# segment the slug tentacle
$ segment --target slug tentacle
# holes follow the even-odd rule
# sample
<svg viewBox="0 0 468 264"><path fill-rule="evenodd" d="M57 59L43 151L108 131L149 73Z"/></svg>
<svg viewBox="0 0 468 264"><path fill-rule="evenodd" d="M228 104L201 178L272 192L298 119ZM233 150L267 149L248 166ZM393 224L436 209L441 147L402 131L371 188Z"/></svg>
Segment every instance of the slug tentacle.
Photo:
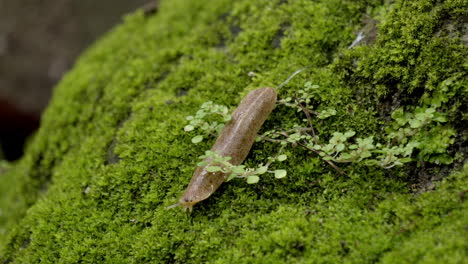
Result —
<svg viewBox="0 0 468 264"><path fill-rule="evenodd" d="M175 203L177 204L174 204L165 208L168 210L174 208L178 206L182 206L181 205L180 203Z"/></svg>

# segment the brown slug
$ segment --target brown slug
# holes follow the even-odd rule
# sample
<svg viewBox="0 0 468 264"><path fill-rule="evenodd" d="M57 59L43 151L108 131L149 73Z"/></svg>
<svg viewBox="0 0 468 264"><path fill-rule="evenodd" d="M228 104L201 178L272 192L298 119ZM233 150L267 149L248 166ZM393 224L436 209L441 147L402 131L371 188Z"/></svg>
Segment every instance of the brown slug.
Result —
<svg viewBox="0 0 468 264"><path fill-rule="evenodd" d="M232 119L225 126L211 150L223 156L228 156L232 158L230 161L232 165L238 165L242 163L250 151L259 130L262 125L274 108L277 100L277 92L274 88L266 87L251 91L241 102L232 115ZM181 206L191 211L193 206L197 203L206 199L215 192L218 188L226 179L227 175L222 172L208 172L206 168L214 165L209 163L207 165L197 167L187 188L177 204L168 207L168 209L178 206ZM204 161L210 162L212 158L208 158Z"/></svg>

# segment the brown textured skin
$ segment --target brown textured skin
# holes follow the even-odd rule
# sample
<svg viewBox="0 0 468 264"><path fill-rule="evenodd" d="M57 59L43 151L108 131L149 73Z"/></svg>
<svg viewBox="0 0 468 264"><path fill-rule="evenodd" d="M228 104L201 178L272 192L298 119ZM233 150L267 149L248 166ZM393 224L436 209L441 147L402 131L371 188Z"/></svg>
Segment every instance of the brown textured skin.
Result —
<svg viewBox="0 0 468 264"><path fill-rule="evenodd" d="M251 91L242 101L233 113L231 121L227 123L211 150L216 152L223 156L229 156L233 159L229 161L234 165L238 165L242 163L250 151L256 137L258 131L273 109L276 103L277 97L277 93L274 88L266 87ZM182 196L179 200L179 204L187 209L191 210L193 205L209 197L226 179L227 175L221 172L208 172L205 168L213 165L210 164L196 168L190 183Z"/></svg>

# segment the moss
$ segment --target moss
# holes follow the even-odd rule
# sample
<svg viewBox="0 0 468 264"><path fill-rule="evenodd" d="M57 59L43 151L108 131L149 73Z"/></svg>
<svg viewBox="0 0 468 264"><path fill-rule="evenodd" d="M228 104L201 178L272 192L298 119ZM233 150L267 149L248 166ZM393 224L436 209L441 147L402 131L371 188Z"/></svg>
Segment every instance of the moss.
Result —
<svg viewBox="0 0 468 264"><path fill-rule="evenodd" d="M25 157L0 176L0 263L166 263L258 263L303 262L311 263L438 262L458 263L467 258L466 199L468 166L460 167L466 154L467 47L463 43L464 36L448 29L461 27L468 7L466 1L337 1L266 1L174 1L162 1L158 15L146 17L140 12L126 17L124 22L85 53L56 89L53 99L42 119L41 129L28 146ZM281 92L281 96L292 93L308 80L320 86L316 107L335 107L337 116L313 124L324 139L334 131L355 130L359 135L381 137L393 111L402 106L407 112L428 105L437 105L438 111L447 113L449 120L445 124L456 136L445 152L457 158L453 164L441 166L419 161L398 169L384 170L357 165L344 166L348 176L340 176L317 157L299 149L289 149L288 176L281 180L263 178L256 186L237 181L223 185L212 197L196 206L192 214L164 209L176 200L188 182L198 157L212 142L193 145L183 129L186 117L207 100L234 106L252 88L280 84L290 73L307 65L309 69L295 78ZM366 14L379 20L377 39L373 45L348 49ZM286 108L277 107L263 128L288 127L302 117ZM271 144L256 144L246 162L255 165L278 147ZM435 183L435 190L416 195L411 189L421 176L445 179ZM257 73L254 79L246 74L251 71Z"/></svg>

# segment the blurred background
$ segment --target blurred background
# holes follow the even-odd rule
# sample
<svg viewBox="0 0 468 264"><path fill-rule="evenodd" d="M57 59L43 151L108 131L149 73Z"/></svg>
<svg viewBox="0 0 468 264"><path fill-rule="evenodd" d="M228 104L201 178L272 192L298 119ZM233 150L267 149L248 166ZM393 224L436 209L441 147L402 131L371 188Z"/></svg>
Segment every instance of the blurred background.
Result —
<svg viewBox="0 0 468 264"><path fill-rule="evenodd" d="M75 60L83 50L101 35L117 24L122 20L122 16L139 8L151 8L154 0L50 0L46 1L36 0L0 0L0 160L4 159L12 161L21 157L25 140L39 127L41 114L49 102L54 86L73 65Z"/></svg>

